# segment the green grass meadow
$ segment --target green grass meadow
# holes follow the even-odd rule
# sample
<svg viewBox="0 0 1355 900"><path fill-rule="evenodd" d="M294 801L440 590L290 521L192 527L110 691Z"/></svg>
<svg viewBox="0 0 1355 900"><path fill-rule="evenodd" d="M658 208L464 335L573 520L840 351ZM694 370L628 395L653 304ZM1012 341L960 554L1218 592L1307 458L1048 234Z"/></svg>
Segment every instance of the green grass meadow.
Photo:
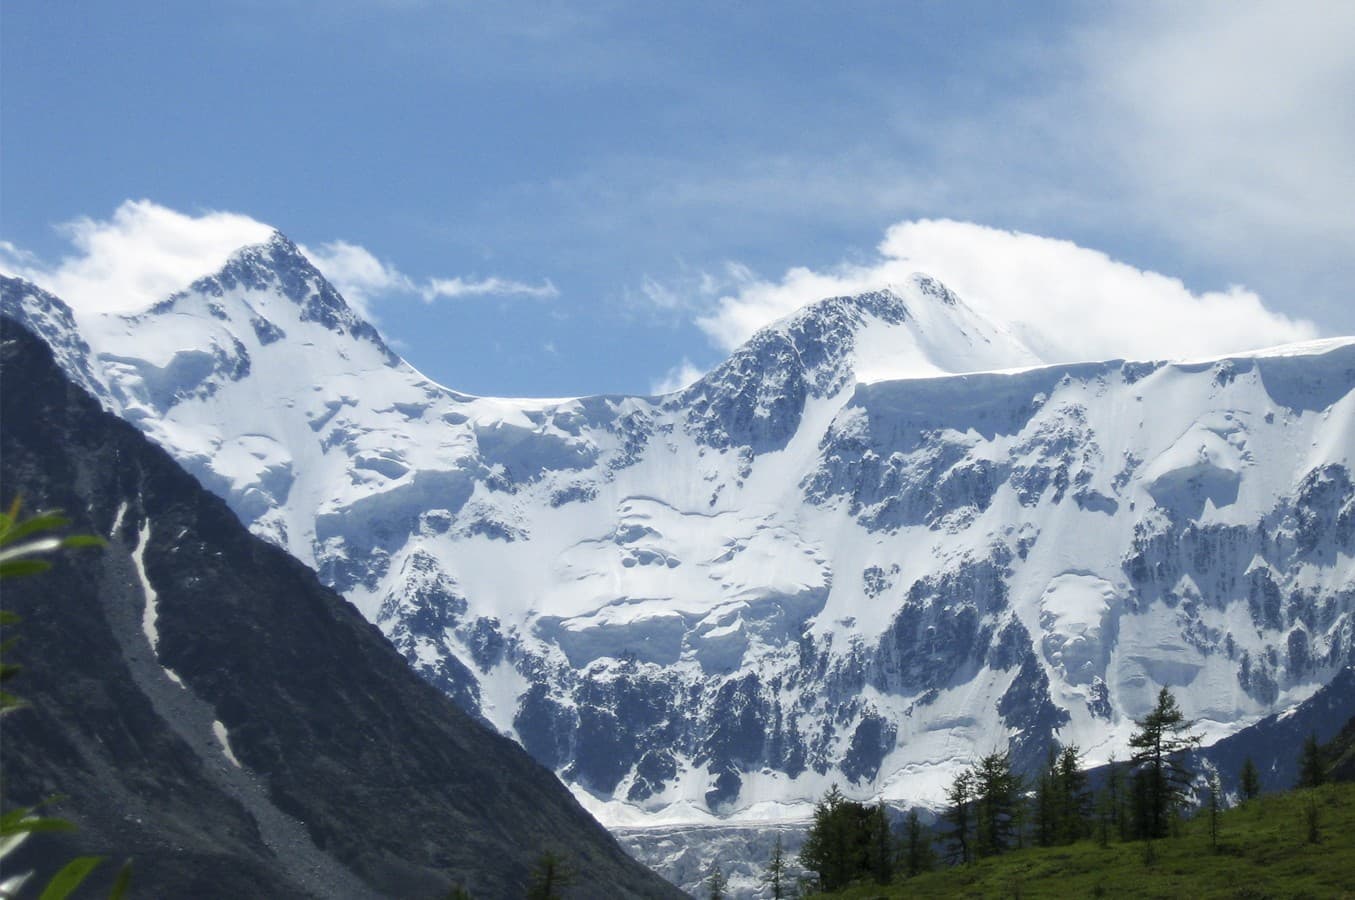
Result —
<svg viewBox="0 0 1355 900"><path fill-rule="evenodd" d="M1152 842L1153 861L1146 861L1148 847L1142 842L1112 842L1103 849L1093 839L1062 847L1021 849L963 866L931 872L887 886L860 884L828 896L852 898L974 898L978 900L1009 900L1043 898L1234 898L1238 900L1355 898L1355 784L1331 784L1309 791L1265 795L1221 814L1217 851L1211 845L1208 816L1203 813L1181 824L1179 836ZM1310 800L1316 804L1318 842L1308 841Z"/></svg>

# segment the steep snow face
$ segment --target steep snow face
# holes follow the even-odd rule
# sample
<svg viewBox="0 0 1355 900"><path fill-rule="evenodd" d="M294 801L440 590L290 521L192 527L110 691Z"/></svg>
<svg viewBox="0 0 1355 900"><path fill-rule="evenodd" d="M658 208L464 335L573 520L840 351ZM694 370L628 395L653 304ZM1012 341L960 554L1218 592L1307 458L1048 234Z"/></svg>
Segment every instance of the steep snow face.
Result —
<svg viewBox="0 0 1355 900"><path fill-rule="evenodd" d="M67 368L84 364L105 402L163 444L257 532L291 550L379 625L421 674L554 768L596 816L614 826L795 819L834 781L853 797L931 802L973 754L1012 742L1019 764L1034 765L1052 739L1081 744L1096 762L1118 749L1165 684L1215 738L1306 697L1355 657L1355 340L1337 340L1207 362L1045 365L1017 339L924 275L887 291L821 301L766 329L690 389L661 397L512 400L467 397L432 383L391 353L284 237L239 253L222 272L138 316L82 319L78 334L57 300L14 281L3 284L5 313L40 320L64 347Z"/></svg>

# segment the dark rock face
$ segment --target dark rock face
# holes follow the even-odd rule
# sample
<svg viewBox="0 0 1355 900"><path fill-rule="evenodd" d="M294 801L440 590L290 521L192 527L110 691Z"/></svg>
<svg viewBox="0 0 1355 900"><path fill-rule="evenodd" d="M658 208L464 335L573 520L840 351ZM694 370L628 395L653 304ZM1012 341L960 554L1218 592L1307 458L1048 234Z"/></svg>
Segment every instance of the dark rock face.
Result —
<svg viewBox="0 0 1355 900"><path fill-rule="evenodd" d="M583 877L577 896L681 896L629 858L553 776L511 741L489 732L416 676L378 630L286 553L247 533L230 510L128 425L102 412L91 398L64 378L41 342L5 318L0 338L1 403L0 496L23 495L28 508L63 507L77 532L109 535L104 551L63 554L51 574L5 583L4 606L22 616L14 658L25 666L15 687L34 707L6 718L1 754L9 802L31 804L57 792L69 796L59 811L80 826L71 835L44 835L28 842L15 866L52 866L78 852L136 858L135 890L147 896L434 896L461 882L479 897L520 897L535 856L550 846L572 858Z"/></svg>
<svg viewBox="0 0 1355 900"><path fill-rule="evenodd" d="M678 396L676 404L690 407L689 430L704 444L719 449L746 447L756 454L782 449L798 428L807 398L828 396L844 387L849 376L856 332L868 315L895 325L908 318L908 310L901 298L885 290L856 296L825 299L788 322L784 330L765 329L711 373Z"/></svg>
<svg viewBox="0 0 1355 900"><path fill-rule="evenodd" d="M912 693L945 688L981 667L993 640L993 628L984 621L1007 605L1006 566L1011 554L999 544L988 558L967 561L937 577L919 580L909 589L906 601L881 640L870 677L875 687L884 692ZM1018 636L1009 634L997 646L1003 647L1020 641ZM1029 637L1021 627L1020 632L1029 647Z"/></svg>

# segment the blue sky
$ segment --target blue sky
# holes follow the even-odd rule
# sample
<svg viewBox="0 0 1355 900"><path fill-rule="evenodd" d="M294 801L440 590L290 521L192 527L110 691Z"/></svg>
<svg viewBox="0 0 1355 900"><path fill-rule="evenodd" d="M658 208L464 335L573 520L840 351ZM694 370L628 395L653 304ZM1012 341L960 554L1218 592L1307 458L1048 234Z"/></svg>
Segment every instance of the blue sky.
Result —
<svg viewBox="0 0 1355 900"><path fill-rule="evenodd" d="M1084 302L1129 318L1170 275L1178 305L1206 302L1256 335L1355 334L1355 174L1355 14L1349 4L674 3L471 3L446 0L226 0L211 4L7 1L0 18L0 261L22 274L58 274L86 251L71 236L121 229L129 255L165 232L139 228L156 209L196 218L226 210L279 228L326 260L411 362L442 383L479 394L548 395L648 391L685 366L689 373L713 365L758 319L747 310L782 311L849 270L854 283L901 254L948 269L995 305L1012 318L1047 316L1063 270L1096 286L1097 259L1150 274L1084 289ZM1013 268L1012 231L1051 239L1044 275ZM984 226L944 229L918 223L938 218ZM154 204L129 215L127 200ZM1216 297L1239 297L1239 313Z"/></svg>

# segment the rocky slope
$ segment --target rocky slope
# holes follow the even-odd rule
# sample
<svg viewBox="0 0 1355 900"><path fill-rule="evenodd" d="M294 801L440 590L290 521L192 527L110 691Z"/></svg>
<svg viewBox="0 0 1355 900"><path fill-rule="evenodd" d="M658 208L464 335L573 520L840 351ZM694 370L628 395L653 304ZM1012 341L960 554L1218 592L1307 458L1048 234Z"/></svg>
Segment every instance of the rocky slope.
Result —
<svg viewBox="0 0 1355 900"><path fill-rule="evenodd" d="M7 875L34 864L49 873L77 852L135 858L133 889L137 896L339 897L440 896L458 882L480 897L521 897L530 867L544 848L563 853L582 874L576 896L675 897L679 892L631 860L555 778L512 742L483 727L415 675L373 626L290 555L245 531L231 510L128 424L107 413L58 369L48 348L8 318L0 320L0 497L22 495L29 509L60 507L73 519L72 531L108 536L106 549L63 553L50 574L5 581L3 606L23 617L5 657L24 666L11 685L32 707L6 717L0 751L7 804L31 805L59 793L67 798L55 810L79 825L73 834L39 834L7 861Z"/></svg>
<svg viewBox="0 0 1355 900"><path fill-rule="evenodd" d="M1053 366L925 275L883 291L821 301L762 331L694 386L671 396L517 400L468 397L430 382L396 356L280 234L138 317L69 317L58 300L18 281L3 282L4 309L41 329L68 367L222 497L249 527L312 566L393 641L420 674L555 770L589 808L612 826L795 819L834 781L852 796L925 803L975 754L1013 741L1019 762L1040 759L1049 740L1077 741L1096 762L1121 747L1161 685L1171 686L1213 741L1304 700L1352 661L1355 643L1355 341L1337 340L1197 362L1100 362Z"/></svg>

